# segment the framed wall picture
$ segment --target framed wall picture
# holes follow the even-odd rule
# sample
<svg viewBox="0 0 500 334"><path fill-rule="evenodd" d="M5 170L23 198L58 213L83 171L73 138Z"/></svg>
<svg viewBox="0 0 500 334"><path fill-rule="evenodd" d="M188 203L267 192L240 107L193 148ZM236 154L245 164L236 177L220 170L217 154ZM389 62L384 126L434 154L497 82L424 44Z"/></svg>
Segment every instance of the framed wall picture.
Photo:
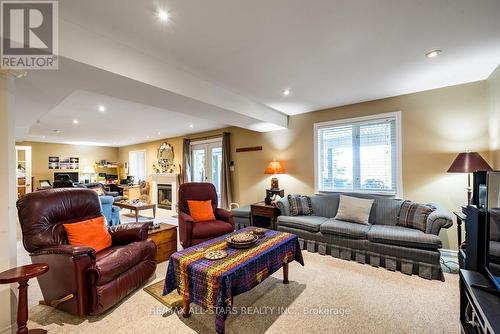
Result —
<svg viewBox="0 0 500 334"><path fill-rule="evenodd" d="M65 170L66 169L70 169L70 158L68 157L60 157L59 160L59 169Z"/></svg>
<svg viewBox="0 0 500 334"><path fill-rule="evenodd" d="M60 168L59 163L59 157L49 156L48 161L48 169L58 169Z"/></svg>

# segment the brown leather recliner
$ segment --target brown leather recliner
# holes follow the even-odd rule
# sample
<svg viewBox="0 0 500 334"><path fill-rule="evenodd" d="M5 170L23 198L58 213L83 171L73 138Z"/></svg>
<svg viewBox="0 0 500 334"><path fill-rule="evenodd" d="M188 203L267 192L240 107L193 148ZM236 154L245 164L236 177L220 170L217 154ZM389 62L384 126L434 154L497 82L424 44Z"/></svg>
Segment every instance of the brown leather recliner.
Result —
<svg viewBox="0 0 500 334"><path fill-rule="evenodd" d="M180 236L180 241L183 247L187 248L200 243L225 234L233 232L235 228L234 218L231 212L217 207L218 201L216 190L214 185L210 183L204 183L193 182L180 185L179 190L179 209L178 220ZM211 200L212 207L216 220L198 223L195 223L190 215L188 203L187 200L193 200L200 201Z"/></svg>
<svg viewBox="0 0 500 334"><path fill-rule="evenodd" d="M113 226L108 229L112 237L112 246L97 253L93 248L69 245L63 224L73 223L103 215L97 193L91 189L71 188L63 188L40 191L28 194L17 202L18 214L23 234L23 242L25 249L29 252L33 263L49 263L49 272L37 278L46 303L72 314L80 316L89 314L94 315L102 313L117 303L138 287L155 272L156 264L154 260L156 253L156 246L154 242L147 239L148 235L147 223L139 224L133 223Z"/></svg>

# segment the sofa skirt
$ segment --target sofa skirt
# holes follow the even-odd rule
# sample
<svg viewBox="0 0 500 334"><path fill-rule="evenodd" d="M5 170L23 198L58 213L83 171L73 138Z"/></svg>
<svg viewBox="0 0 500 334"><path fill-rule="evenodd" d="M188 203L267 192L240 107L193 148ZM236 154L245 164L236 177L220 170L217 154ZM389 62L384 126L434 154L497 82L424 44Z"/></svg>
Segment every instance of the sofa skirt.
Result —
<svg viewBox="0 0 500 334"><path fill-rule="evenodd" d="M345 260L371 265L375 267L382 267L392 271L399 271L408 275L417 275L426 279L439 280L444 281L444 275L440 263L440 255L439 251L417 249L371 242L365 239L352 239L334 235L318 233L313 233L301 230L283 226L279 226L278 230L285 232L296 234L298 236L301 249L311 252L316 252L322 255L328 255Z"/></svg>

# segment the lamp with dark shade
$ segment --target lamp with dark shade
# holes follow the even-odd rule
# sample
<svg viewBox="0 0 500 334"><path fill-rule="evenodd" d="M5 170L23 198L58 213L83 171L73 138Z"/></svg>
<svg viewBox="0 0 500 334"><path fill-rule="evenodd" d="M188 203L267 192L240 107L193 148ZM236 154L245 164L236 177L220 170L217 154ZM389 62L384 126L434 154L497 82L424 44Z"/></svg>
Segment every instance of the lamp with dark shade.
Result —
<svg viewBox="0 0 500 334"><path fill-rule="evenodd" d="M478 171L491 171L492 169L487 162L483 159L479 153L475 152L465 152L463 153L459 153L447 171L449 173L468 173L467 194L468 203L470 206L472 199L471 174Z"/></svg>

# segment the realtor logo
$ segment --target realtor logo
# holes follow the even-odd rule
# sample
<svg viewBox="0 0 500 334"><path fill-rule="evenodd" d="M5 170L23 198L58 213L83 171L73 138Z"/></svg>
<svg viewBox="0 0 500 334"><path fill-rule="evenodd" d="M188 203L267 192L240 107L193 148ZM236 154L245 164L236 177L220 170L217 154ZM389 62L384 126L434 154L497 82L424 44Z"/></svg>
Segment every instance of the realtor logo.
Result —
<svg viewBox="0 0 500 334"><path fill-rule="evenodd" d="M19 1L1 0L1 38L0 69L58 69L58 1Z"/></svg>

